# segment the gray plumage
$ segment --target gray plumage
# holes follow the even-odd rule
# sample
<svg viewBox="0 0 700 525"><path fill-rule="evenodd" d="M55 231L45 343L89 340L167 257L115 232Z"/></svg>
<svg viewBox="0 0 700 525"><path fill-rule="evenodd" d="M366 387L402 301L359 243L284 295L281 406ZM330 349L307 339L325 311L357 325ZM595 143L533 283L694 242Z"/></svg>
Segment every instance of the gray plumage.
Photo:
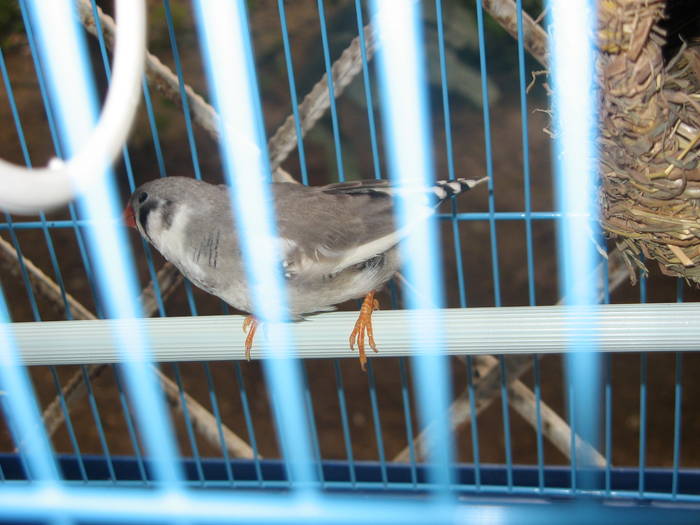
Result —
<svg viewBox="0 0 700 525"><path fill-rule="evenodd" d="M271 188L277 219L277 233L280 239L281 265L287 285L290 318L298 319L304 314L334 309L337 304L363 296L382 287L399 269L397 244L408 232L395 230L393 205L397 189L384 180L333 184L321 187L309 187L292 183L273 183ZM245 279L245 274L227 188L184 177L169 177L148 182L138 188L129 200L139 232L168 260L196 285L242 311L251 312L252 307ZM425 217L431 214L440 201L467 190L484 180L459 179L455 181L440 181L428 188L418 190L425 196Z"/></svg>

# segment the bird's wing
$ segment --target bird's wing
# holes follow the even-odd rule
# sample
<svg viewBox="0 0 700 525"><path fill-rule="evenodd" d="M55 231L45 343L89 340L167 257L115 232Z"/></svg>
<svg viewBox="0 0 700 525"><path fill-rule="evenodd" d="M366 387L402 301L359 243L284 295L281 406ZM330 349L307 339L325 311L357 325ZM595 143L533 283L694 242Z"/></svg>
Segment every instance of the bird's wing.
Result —
<svg viewBox="0 0 700 525"><path fill-rule="evenodd" d="M282 237L286 270L289 274L304 273L334 274L354 265L365 262L395 246L407 232L396 230L393 211L395 190L387 181L373 180L335 184L323 187L306 187L294 184L275 184L275 194L278 216L278 233ZM434 207L426 200L425 212L416 220L421 220L433 213Z"/></svg>
<svg viewBox="0 0 700 525"><path fill-rule="evenodd" d="M320 188L324 193L335 194L352 194L391 193L392 186L390 181L385 179L370 179L366 180L349 181L330 184Z"/></svg>

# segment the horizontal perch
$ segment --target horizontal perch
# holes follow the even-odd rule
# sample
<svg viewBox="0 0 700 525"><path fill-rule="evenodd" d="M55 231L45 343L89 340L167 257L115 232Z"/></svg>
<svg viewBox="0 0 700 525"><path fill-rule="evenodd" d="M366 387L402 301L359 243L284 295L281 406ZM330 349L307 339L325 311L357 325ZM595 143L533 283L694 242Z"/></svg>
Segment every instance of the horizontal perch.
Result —
<svg viewBox="0 0 700 525"><path fill-rule="evenodd" d="M476 354L566 353L570 339L587 337L598 350L608 352L685 351L700 349L700 303L600 305L583 311L561 306L453 309L429 312L403 311L384 311L373 314L375 336L379 349L378 357L411 356L413 326L425 316L437 313L442 316L445 351L451 355ZM198 317L116 320L72 321L11 324L23 362L29 365L117 362L123 359L115 344L114 330L145 329L154 361L188 361L244 359L242 316L202 316ZM348 348L347 337L357 315L351 312L335 312L312 317L308 321L290 324L290 333L295 343L297 355L303 358L332 358L357 356ZM275 349L266 347L264 329L259 332L252 354L253 358L274 357ZM432 341L430 334L424 334L418 343L429 350Z"/></svg>

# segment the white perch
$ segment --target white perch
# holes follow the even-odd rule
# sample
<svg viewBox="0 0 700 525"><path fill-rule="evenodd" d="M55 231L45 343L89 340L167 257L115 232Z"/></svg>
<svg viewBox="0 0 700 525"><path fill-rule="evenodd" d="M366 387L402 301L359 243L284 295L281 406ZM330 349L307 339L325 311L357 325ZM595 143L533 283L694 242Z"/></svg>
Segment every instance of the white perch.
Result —
<svg viewBox="0 0 700 525"><path fill-rule="evenodd" d="M442 310L445 352L451 355L482 354L562 353L567 351L567 338L588 336L600 352L700 351L700 303L671 304L631 304L598 306L586 315L561 306L451 309ZM117 320L90 320L10 324L23 360L26 365L51 365L117 362L122 360L111 333L127 323ZM158 362L244 359L244 335L241 329L243 316L201 316L194 317L142 319L141 323L150 340L153 359ZM356 318L355 312L334 312L311 317L308 321L293 323L291 333L296 343L297 356L304 358L345 358L358 356L348 348L348 337ZM411 322L418 322L426 312L394 311L379 311L373 314L375 336L380 352L371 357L393 357L410 355ZM263 329L258 332L252 353L254 359L274 357L274 348L266 348ZM425 345L429 344L431 334L425 334Z"/></svg>

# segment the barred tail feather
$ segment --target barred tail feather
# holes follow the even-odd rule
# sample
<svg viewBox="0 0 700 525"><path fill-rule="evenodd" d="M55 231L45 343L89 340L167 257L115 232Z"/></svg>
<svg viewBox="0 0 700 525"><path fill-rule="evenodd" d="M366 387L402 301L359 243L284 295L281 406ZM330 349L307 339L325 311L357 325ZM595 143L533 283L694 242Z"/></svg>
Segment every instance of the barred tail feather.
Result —
<svg viewBox="0 0 700 525"><path fill-rule="evenodd" d="M467 191L482 183L487 181L489 177L485 177L476 180L470 179L460 178L453 180L444 180L438 181L430 188L435 197L438 203L443 201L451 197Z"/></svg>

